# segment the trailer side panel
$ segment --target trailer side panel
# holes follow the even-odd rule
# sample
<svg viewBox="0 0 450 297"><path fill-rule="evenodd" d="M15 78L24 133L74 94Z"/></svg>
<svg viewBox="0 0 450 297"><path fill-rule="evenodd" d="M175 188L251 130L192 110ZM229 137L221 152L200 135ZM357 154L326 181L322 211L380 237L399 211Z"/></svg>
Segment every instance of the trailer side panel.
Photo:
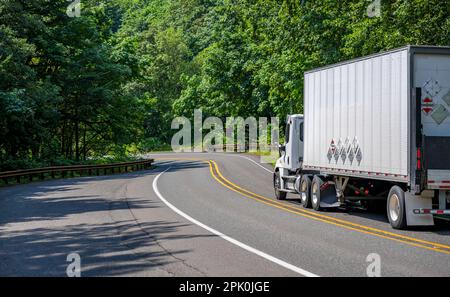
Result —
<svg viewBox="0 0 450 297"><path fill-rule="evenodd" d="M304 109L305 113L305 142L304 169L313 169L336 174L376 178L389 180L408 181L408 158L409 154L408 129L408 102L409 98L408 85L409 78L408 73L409 61L408 50L405 49L366 59L306 73L305 78Z"/></svg>

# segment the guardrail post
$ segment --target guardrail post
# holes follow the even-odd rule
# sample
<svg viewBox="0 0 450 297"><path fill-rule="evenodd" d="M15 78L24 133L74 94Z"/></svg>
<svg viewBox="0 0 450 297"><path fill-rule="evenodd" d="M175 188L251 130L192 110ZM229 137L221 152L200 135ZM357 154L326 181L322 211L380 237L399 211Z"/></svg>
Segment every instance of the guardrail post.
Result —
<svg viewBox="0 0 450 297"><path fill-rule="evenodd" d="M20 181L21 176L19 174L18 176L17 174L16 179L17 184L20 184L21 180Z"/></svg>
<svg viewBox="0 0 450 297"><path fill-rule="evenodd" d="M51 178L54 179L55 177L55 173L52 169L51 174Z"/></svg>
<svg viewBox="0 0 450 297"><path fill-rule="evenodd" d="M29 179L29 182L32 182L33 179L33 175L31 174L28 175Z"/></svg>

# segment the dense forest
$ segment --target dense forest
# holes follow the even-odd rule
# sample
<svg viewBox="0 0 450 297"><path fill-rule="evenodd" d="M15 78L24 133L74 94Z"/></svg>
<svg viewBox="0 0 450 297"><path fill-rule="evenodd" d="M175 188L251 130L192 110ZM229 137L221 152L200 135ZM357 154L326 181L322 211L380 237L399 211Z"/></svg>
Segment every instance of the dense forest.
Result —
<svg viewBox="0 0 450 297"><path fill-rule="evenodd" d="M0 0L0 171L38 165L60 164L106 156L125 156L130 153L147 151L167 147L174 132L170 128L171 120L178 115L191 117L195 108L202 108L204 116L279 116L282 120L289 112L302 112L303 71L320 66L409 44L450 45L450 2L446 0L381 0L380 15L368 15L368 7L376 2L364 0L117 0L104 1L81 0L80 16L69 17L66 10L70 2L63 0Z"/></svg>

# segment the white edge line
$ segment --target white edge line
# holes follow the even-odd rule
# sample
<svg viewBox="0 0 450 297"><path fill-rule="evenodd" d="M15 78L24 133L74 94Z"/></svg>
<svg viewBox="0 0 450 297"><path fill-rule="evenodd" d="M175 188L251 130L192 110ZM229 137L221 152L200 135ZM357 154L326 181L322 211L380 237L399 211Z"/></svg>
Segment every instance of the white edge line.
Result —
<svg viewBox="0 0 450 297"><path fill-rule="evenodd" d="M252 162L263 169L272 174L273 174L273 171L268 169L255 161L252 159L246 156L239 155L235 155L240 157L246 159Z"/></svg>
<svg viewBox="0 0 450 297"><path fill-rule="evenodd" d="M202 223L183 212L177 208L165 199L159 191L157 187L157 182L160 177L171 168L169 167L164 171L158 174L153 181L153 189L158 198L171 209L175 212L189 221L210 232L233 244L238 246L246 250L281 266L285 268L300 274L307 277L320 277L317 275L312 273L279 259L254 248L243 243L220 232Z"/></svg>

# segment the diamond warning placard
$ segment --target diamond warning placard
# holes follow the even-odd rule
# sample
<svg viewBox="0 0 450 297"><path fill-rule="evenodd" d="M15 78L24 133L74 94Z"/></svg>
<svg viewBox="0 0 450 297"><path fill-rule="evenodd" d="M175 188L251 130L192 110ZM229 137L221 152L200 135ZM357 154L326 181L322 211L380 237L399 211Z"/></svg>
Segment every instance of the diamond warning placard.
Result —
<svg viewBox="0 0 450 297"><path fill-rule="evenodd" d="M429 79L424 85L424 88L426 92L429 96L433 97L439 94L442 89L442 88L437 80L433 79Z"/></svg>
<svg viewBox="0 0 450 297"><path fill-rule="evenodd" d="M439 125L444 121L445 121L448 116L450 115L446 108L441 104L435 109L435 110L431 116L435 122Z"/></svg>
<svg viewBox="0 0 450 297"><path fill-rule="evenodd" d="M445 95L443 96L443 100L449 107L450 105L450 91Z"/></svg>

